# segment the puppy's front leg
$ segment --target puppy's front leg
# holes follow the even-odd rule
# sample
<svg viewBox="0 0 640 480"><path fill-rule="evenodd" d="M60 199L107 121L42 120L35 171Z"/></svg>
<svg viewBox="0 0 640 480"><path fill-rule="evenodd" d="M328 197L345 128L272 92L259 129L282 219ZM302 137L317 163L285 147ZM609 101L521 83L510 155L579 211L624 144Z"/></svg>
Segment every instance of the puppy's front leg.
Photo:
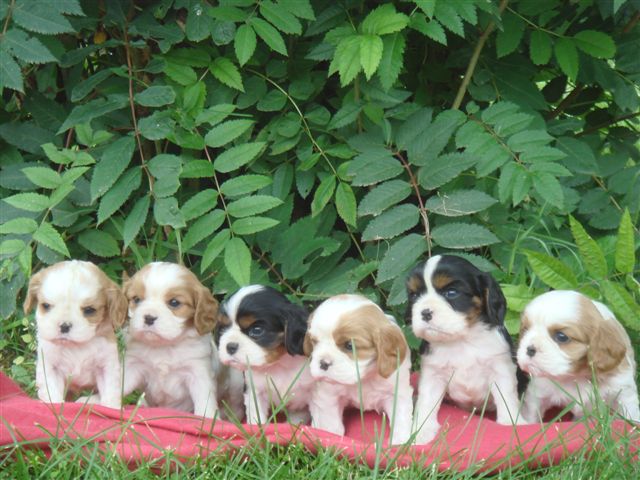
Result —
<svg viewBox="0 0 640 480"><path fill-rule="evenodd" d="M207 370L193 374L190 379L188 384L189 392L191 396L194 407L194 414L209 418L213 418L216 414L218 407L216 398L216 392L212 377L213 373Z"/></svg>
<svg viewBox="0 0 640 480"><path fill-rule="evenodd" d="M517 392L517 381L515 368L510 368L512 365L508 367L497 369L495 373L495 380L491 385L490 390L496 409L496 419L498 424L505 425L522 424L526 423L519 411L519 404Z"/></svg>
<svg viewBox="0 0 640 480"><path fill-rule="evenodd" d="M38 393L38 397L41 401L51 403L61 403L65 401L65 376L60 372L56 370L53 366L46 363L44 357L44 352L40 351L37 359L36 382Z"/></svg>
<svg viewBox="0 0 640 480"><path fill-rule="evenodd" d="M268 416L268 403L267 399L257 393L257 392L251 383L247 385L247 390L244 395L247 421L248 424L257 425L266 423Z"/></svg>
<svg viewBox="0 0 640 480"><path fill-rule="evenodd" d="M622 416L640 424L640 407L638 393L633 383L632 386L628 386L622 389L619 394L617 400L617 410Z"/></svg>
<svg viewBox="0 0 640 480"><path fill-rule="evenodd" d="M540 422L542 422L542 417L544 413L541 409L541 403L536 391L537 388L535 379L531 379L524 396L523 405L521 415L526 423L533 424Z"/></svg>
<svg viewBox="0 0 640 480"><path fill-rule="evenodd" d="M343 436L345 432L343 417L344 407L341 403L339 397L327 387L329 385L321 383L320 388L316 388L309 406L311 418L312 426L339 435Z"/></svg>
<svg viewBox="0 0 640 480"><path fill-rule="evenodd" d="M414 410L414 418L415 428L417 432L416 439L416 444L423 444L428 443L434 439L440 429L440 425L437 418L441 403L442 403L448 382L429 367L425 367L423 362L419 384L418 398Z"/></svg>
<svg viewBox="0 0 640 480"><path fill-rule="evenodd" d="M410 386L408 388L398 392L396 399L390 398L385 404L384 410L390 422L393 421L393 427L390 438L390 444L402 444L407 442L411 435L412 419L413 413L412 390Z"/></svg>
<svg viewBox="0 0 640 480"><path fill-rule="evenodd" d="M109 353L109 358L106 360L102 370L97 377L97 386L99 394L99 404L109 407L117 409L121 408L122 402L121 388L122 384L122 373L116 345Z"/></svg>

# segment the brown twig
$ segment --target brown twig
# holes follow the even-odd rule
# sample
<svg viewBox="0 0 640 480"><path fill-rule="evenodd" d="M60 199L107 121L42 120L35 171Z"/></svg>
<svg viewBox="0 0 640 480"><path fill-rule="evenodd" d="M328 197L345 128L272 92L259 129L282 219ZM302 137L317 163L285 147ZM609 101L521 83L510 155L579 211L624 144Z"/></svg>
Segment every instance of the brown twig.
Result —
<svg viewBox="0 0 640 480"><path fill-rule="evenodd" d="M3 36L5 35L12 15L12 11L15 5L15 0L11 0L11 4L9 6L7 10L7 15L3 26L2 35Z"/></svg>
<svg viewBox="0 0 640 480"><path fill-rule="evenodd" d="M480 37L475 47L470 61L468 65L462 82L459 88L452 106L453 109L459 109L472 77L481 52L489 36L495 28L495 22L491 21ZM507 6L509 0L502 0L499 7L499 13L501 14Z"/></svg>
<svg viewBox="0 0 640 480"><path fill-rule="evenodd" d="M636 25L640 20L640 11L638 11L631 19L623 29L622 32L626 34L630 32Z"/></svg>
<svg viewBox="0 0 640 480"><path fill-rule="evenodd" d="M613 120L596 125L580 132L575 136L580 136L589 134L602 128L610 127L611 126L622 121L634 118L640 116L640 112L633 112L635 113L630 113L613 119Z"/></svg>
<svg viewBox="0 0 640 480"><path fill-rule="evenodd" d="M289 284L283 276L267 258L265 252L257 252L252 247L252 251L258 258L258 260L262 261L267 267L278 279L278 284L285 286L289 290L291 294L299 296L299 292L295 288Z"/></svg>
<svg viewBox="0 0 640 480"><path fill-rule="evenodd" d="M573 103L580 93L584 90L585 86L581 84L580 85L576 85L574 89L563 99L553 111L548 114L548 119L553 119L559 116L569 106Z"/></svg>

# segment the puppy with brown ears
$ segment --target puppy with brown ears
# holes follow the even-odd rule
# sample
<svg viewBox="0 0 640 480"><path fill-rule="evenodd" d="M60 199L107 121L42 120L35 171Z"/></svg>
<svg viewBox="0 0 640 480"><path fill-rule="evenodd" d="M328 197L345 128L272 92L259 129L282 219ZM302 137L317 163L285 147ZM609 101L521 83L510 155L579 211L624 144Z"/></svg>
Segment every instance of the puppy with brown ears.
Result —
<svg viewBox="0 0 640 480"><path fill-rule="evenodd" d="M310 374L317 382L311 398L310 410L313 426L344 436L343 411L348 406L354 406L366 410L384 411L392 426L389 442L397 444L406 442L411 434L413 405L412 401L413 389L410 384L410 360L409 349L400 327L373 302L360 295L338 295L322 302L311 315L304 345L305 354L310 356Z"/></svg>
<svg viewBox="0 0 640 480"><path fill-rule="evenodd" d="M546 410L553 406L564 406L576 400L571 410L575 417L581 417L584 409L590 409L597 392L604 402L623 416L640 423L640 409L638 391L635 381L636 364L630 339L624 328L606 306L575 291L552 291L537 297L528 304L522 314L519 346L517 356L520 367L532 377L526 393L523 414L530 423L541 421ZM593 378L596 382L597 391L592 382Z"/></svg>
<svg viewBox="0 0 640 480"><path fill-rule="evenodd" d="M166 262L154 262L145 266L125 282L123 289L129 303L129 325L127 329L123 395L126 395L137 389L143 391L148 406L158 406L178 409L211 418L215 416L218 408L216 393L214 362L218 362L211 335L215 325L218 311L218 303L208 289L184 266Z"/></svg>
<svg viewBox="0 0 640 480"><path fill-rule="evenodd" d="M120 409L121 403L121 368L114 328L120 327L126 318L127 302L119 287L91 262L72 260L57 263L38 272L30 280L24 307L25 314L36 308L37 344L36 384L39 398L43 401L54 403L64 402L67 394L87 389L93 389L97 392L88 398L89 402Z"/></svg>

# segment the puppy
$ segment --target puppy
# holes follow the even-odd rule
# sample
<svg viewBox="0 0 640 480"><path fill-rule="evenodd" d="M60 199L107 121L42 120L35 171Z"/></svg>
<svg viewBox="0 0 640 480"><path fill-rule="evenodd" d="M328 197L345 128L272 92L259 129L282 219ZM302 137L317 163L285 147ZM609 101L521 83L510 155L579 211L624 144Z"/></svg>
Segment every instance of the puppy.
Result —
<svg viewBox="0 0 640 480"><path fill-rule="evenodd" d="M446 395L460 407L468 409L481 409L496 410L498 424L512 424L517 421L519 404L518 395L517 367L514 360L513 343L504 325L506 301L499 286L489 274L483 273L466 260L456 256L438 255L416 266L407 279L408 310L414 335L424 340L421 350L421 371L418 397L415 409L417 443L427 443L435 437L440 427L437 417L442 400Z"/></svg>
<svg viewBox="0 0 640 480"><path fill-rule="evenodd" d="M218 303L208 289L201 284L194 274L181 265L165 262L155 262L147 265L126 281L123 288L129 303L129 324L126 337L126 352L124 366L124 396L137 389L143 391L148 405L174 408L210 418L216 416L217 408L216 387L214 381L214 364L217 360L211 334L214 328L218 311Z"/></svg>
<svg viewBox="0 0 640 480"><path fill-rule="evenodd" d="M243 371L247 387L244 396L247 422L251 424L265 423L269 417L270 406L282 405L287 407L288 420L293 423L309 423L308 405L314 380L310 377L306 358L303 354L303 345L308 315L305 309L292 303L283 295L272 288L258 285L240 288L222 307L216 337L222 363Z"/></svg>
<svg viewBox="0 0 640 480"><path fill-rule="evenodd" d="M630 340L624 328L606 306L574 291L552 291L539 296L529 303L522 314L519 346L517 356L520 367L532 377L526 393L523 414L526 420L533 422L541 421L545 411L551 406L563 406L577 400L571 410L575 417L583 416L583 408L590 409L596 393L592 380L595 376L597 393L605 403L622 415L640 423L640 410L637 387L635 383L635 360Z"/></svg>
<svg viewBox="0 0 640 480"><path fill-rule="evenodd" d="M94 264L86 261L71 260L57 263L38 272L30 280L24 308L25 313L29 313L36 305L37 343L36 385L39 397L42 401L56 403L65 401L67 394L86 389L97 390L87 401L114 408L121 408L121 368L114 328L120 327L126 318L127 302L119 287L112 281Z"/></svg>
<svg viewBox="0 0 640 480"><path fill-rule="evenodd" d="M310 375L317 381L310 404L310 410L313 426L344 436L343 410L348 406L355 406L367 410L375 410L384 412L392 425L390 443L405 443L411 435L413 390L410 384L410 357L407 343L401 330L392 317L388 317L375 303L360 295L338 295L325 300L311 315L304 345L305 354L310 355Z"/></svg>

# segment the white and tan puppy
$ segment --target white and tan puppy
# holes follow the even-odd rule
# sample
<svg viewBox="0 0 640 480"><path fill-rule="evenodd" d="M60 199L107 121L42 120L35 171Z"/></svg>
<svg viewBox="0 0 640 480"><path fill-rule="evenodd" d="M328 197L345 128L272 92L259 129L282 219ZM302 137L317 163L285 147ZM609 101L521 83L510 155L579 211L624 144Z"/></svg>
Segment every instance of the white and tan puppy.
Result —
<svg viewBox="0 0 640 480"><path fill-rule="evenodd" d="M529 303L522 314L519 346L517 356L520 367L531 375L531 381L527 389L523 414L529 422L541 421L547 409L554 406L565 406L575 401L571 411L578 418L591 408L597 392L605 403L626 418L640 422L640 410L637 387L635 383L635 366L634 354L629 337L624 328L606 306L575 291L552 291L539 296ZM597 390L594 389L593 378L597 384Z"/></svg>
<svg viewBox="0 0 640 480"><path fill-rule="evenodd" d="M214 350L211 333L214 328L218 311L218 303L208 289L200 283L194 274L181 265L165 262L155 262L147 265L125 282L124 291L129 303L129 325L127 330L126 351L124 369L124 396L139 388L144 394L147 405L174 408L210 418L215 416L218 408L213 361L217 362L217 354Z"/></svg>
<svg viewBox="0 0 640 480"><path fill-rule="evenodd" d="M312 377L317 380L310 404L310 410L313 426L344 436L343 412L346 407L353 406L366 410L374 410L385 413L392 426L389 442L397 444L405 443L411 435L413 405L412 401L413 389L410 384L410 358L408 346L401 330L392 318L388 316L373 302L360 295L339 295L325 300L311 315L304 345L305 354L310 355L310 369Z"/></svg>
<svg viewBox="0 0 640 480"><path fill-rule="evenodd" d="M57 263L38 272L30 279L24 310L27 314L36 306L37 347L36 383L39 397L42 401L56 403L65 401L67 394L92 388L96 393L88 398L89 402L120 409L121 403L121 368L114 329L122 325L126 317L127 302L119 287L112 281L93 263L75 260ZM77 401L88 401L84 398Z"/></svg>

